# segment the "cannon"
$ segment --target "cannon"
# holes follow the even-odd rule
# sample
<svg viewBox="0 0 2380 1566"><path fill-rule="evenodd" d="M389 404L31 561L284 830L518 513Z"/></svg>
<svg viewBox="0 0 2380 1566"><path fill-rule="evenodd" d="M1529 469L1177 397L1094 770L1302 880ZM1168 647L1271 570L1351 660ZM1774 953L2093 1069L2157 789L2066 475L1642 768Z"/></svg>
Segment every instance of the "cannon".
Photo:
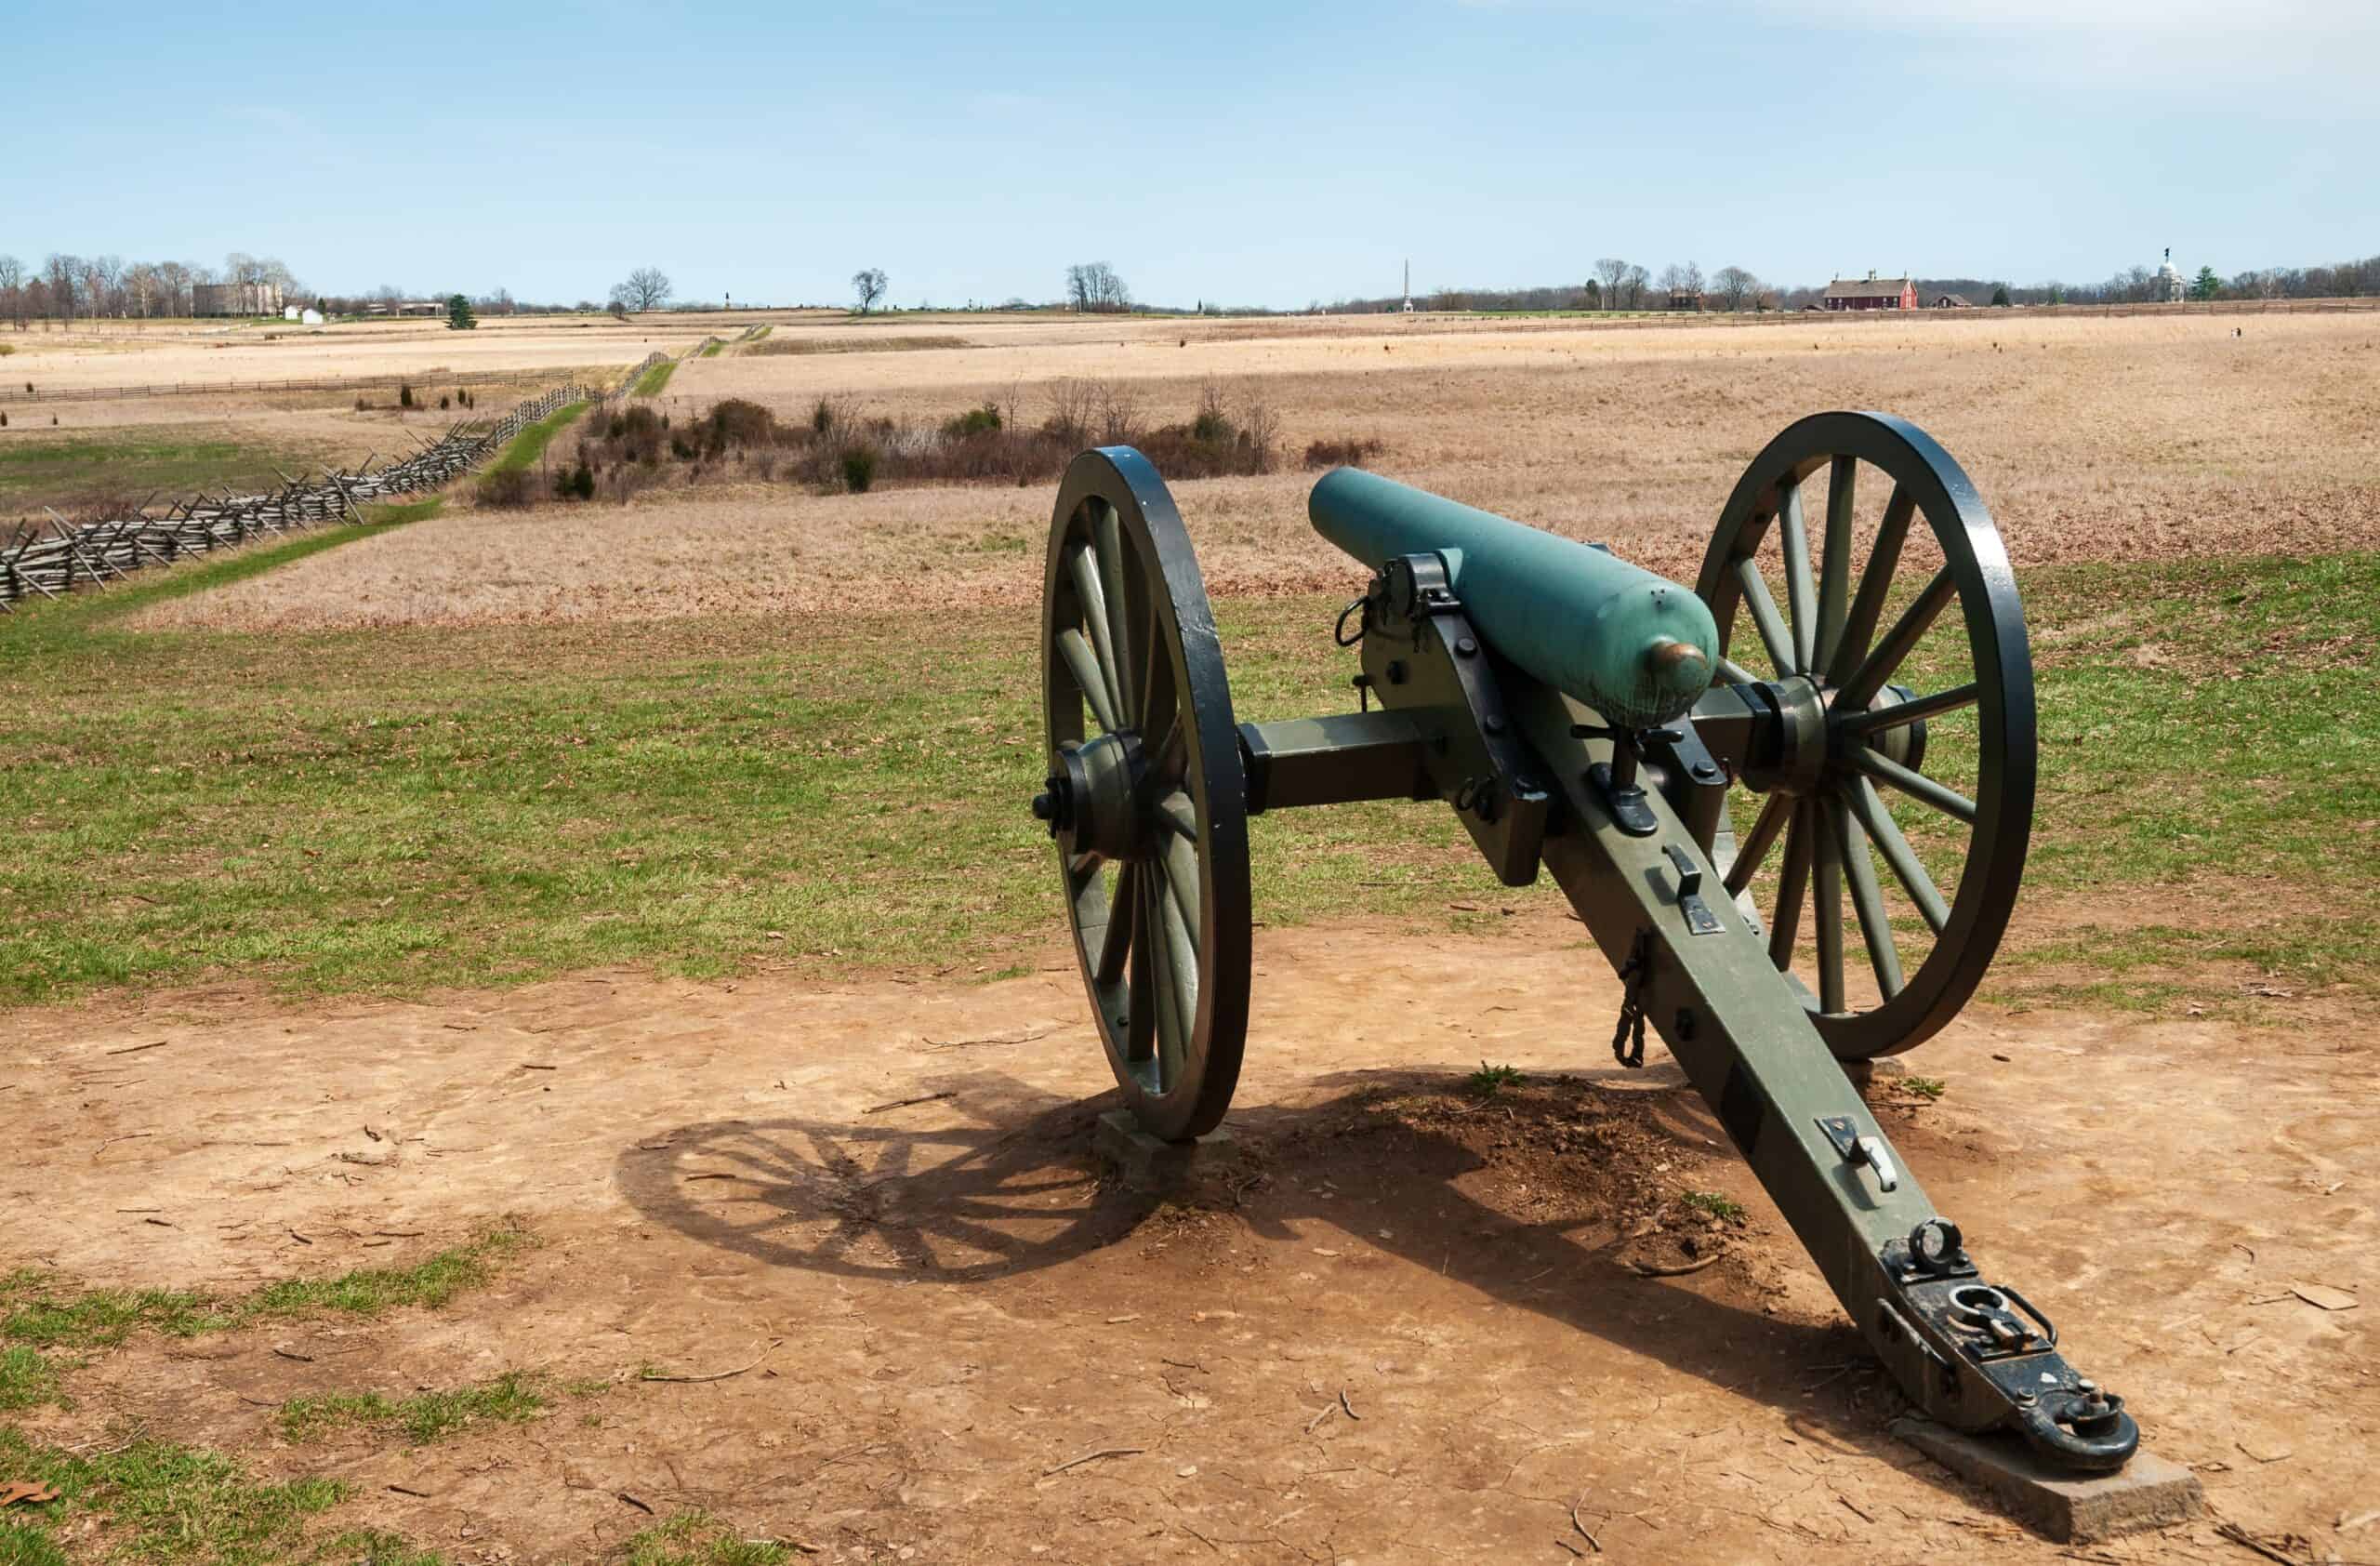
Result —
<svg viewBox="0 0 2380 1566"><path fill-rule="evenodd" d="M1237 1084L1247 1030L1251 938L1248 817L1268 812L1391 798L1448 804L1504 884L1552 875L1624 986L1613 1053L1641 1066L1646 1028L1657 1030L1912 1405L1956 1430L2014 1432L2053 1466L2082 1476L2121 1469L2140 1438L2122 1398L2077 1374L2048 1318L2014 1287L1986 1279L1958 1224L1937 1211L1868 1109L1845 1066L1911 1049L1942 1029L1976 989L2009 922L2028 849L2035 784L2035 713L2026 627L2013 573L1990 512L1959 464L1914 425L1884 414L1831 411L1796 421L1757 456L1729 496L1691 590L1583 544L1350 468L1331 471L1310 492L1311 524L1372 575L1334 631L1360 658L1354 711L1280 722L1236 723L1211 608L1180 513L1157 471L1128 446L1083 452L1063 478L1047 550L1042 631L1048 776L1032 806L1056 842L1064 903L1098 1032L1127 1107L1151 1135L1188 1140L1218 1125Z"/></svg>

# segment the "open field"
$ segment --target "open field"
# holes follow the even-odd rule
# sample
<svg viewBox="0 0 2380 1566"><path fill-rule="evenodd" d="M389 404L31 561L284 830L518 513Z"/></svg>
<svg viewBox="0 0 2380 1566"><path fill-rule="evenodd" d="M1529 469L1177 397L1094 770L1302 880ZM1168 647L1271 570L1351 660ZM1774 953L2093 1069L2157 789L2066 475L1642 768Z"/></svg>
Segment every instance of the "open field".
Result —
<svg viewBox="0 0 2380 1566"><path fill-rule="evenodd" d="M1152 1207L1101 1179L1087 1130L1106 1089L1027 798L1039 778L1036 622L1050 488L945 485L837 495L750 479L502 514L451 498L399 531L340 530L195 564L0 622L0 1002L9 1006L12 1237L0 1253L0 1477L54 1476L64 1559L168 1560L1568 1560L1588 1543L1617 1560L2064 1559L1883 1431L1896 1400L1781 1221L1672 1064L1623 1074L1604 1048L1620 989L1549 888L1498 888L1444 810L1375 804L1255 823L1259 975L1239 1111L1245 1173L1195 1201ZM1913 416L1969 466L2019 561L2041 686L2043 788L2025 903L1977 1006L1871 1094L1920 1176L2141 1414L2150 1447L2201 1473L2215 1519L2094 1549L2113 1562L2254 1559L2214 1531L2228 1520L2299 1559L2356 1559L2380 1408L2372 1337L2373 1019L2379 1018L2380 321L2342 318L1959 322L1583 330L1569 323L799 321L679 368L655 405L682 425L728 395L801 419L818 397L927 420L1011 398L1028 421L1059 377L1130 383L1154 423L1185 418L1211 377L1278 415L1282 471L1175 486L1213 590L1240 718L1337 710L1354 665L1326 631L1360 577L1304 525L1307 441L1378 438L1377 469L1692 574L1736 473L1792 417L1846 404ZM1716 1250L1717 1266L1659 1281L1626 1269L1650 1234ZM235 407L244 439L298 439L336 408ZM1492 1095L1462 1085L1486 1062L1523 1076ZM2347 1291L2356 1308L2319 1309L2293 1283ZM864 334L968 341L873 352Z"/></svg>

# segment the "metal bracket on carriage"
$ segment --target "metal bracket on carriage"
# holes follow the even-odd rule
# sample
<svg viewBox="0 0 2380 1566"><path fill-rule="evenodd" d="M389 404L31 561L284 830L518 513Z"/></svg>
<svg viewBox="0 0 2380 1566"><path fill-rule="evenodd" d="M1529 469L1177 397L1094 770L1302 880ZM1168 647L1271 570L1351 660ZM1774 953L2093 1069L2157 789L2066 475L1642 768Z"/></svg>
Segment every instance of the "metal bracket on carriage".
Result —
<svg viewBox="0 0 2380 1566"><path fill-rule="evenodd" d="M1888 1241L1879 1256L1890 1288L1877 1299L1876 1343L1901 1386L1915 1397L1929 1418L1964 1430L2007 1429L2065 1467L2088 1473L2118 1470L2138 1447L2139 1432L2122 1398L2082 1376L2057 1352L2058 1331L2051 1320L2013 1287L1987 1282L1965 1252L1957 1225L1937 1216L1918 1224L1907 1240Z"/></svg>
<svg viewBox="0 0 2380 1566"><path fill-rule="evenodd" d="M1368 591L1363 653L1369 683L1386 707L1424 711L1435 707L1447 713L1421 753L1423 767L1441 797L1449 802L1504 885L1527 886L1536 880L1552 803L1539 761L1509 719L1493 660L1452 589L1448 562L1437 552L1392 557L1376 574Z"/></svg>

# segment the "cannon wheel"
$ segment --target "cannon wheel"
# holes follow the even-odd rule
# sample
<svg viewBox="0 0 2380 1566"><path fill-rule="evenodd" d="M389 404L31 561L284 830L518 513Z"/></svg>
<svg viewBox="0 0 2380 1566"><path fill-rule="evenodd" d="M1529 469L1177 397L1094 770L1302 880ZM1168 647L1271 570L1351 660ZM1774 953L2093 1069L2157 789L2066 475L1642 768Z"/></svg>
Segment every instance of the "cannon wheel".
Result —
<svg viewBox="0 0 2380 1566"><path fill-rule="evenodd" d="M1176 506L1155 469L1135 450L1118 445L1084 452L1069 466L1056 503L1046 564L1042 651L1050 777L1035 809L1051 827L1082 974L1106 1055L1128 1104L1144 1129L1170 1140L1200 1135L1220 1122L1238 1081L1246 1029L1251 933L1244 776L1223 657L1208 596Z"/></svg>
<svg viewBox="0 0 2380 1566"><path fill-rule="evenodd" d="M2012 915L2027 853L2035 790L2035 709L2028 637L2013 573L1996 526L1969 478L1942 448L1911 423L1879 413L1829 412L1795 422L1753 460L1727 503L1697 584L1719 628L1723 680L1769 683L1806 737L1795 776L1766 780L1748 765L1745 782L1771 786L1731 862L1720 855L1728 891L1746 906L1754 876L1782 843L1767 926L1772 958L1792 974L1806 897L1814 926L1816 991L1805 996L1816 1026L1838 1058L1862 1059L1906 1051L1937 1032L1977 988ZM1844 896L1847 892L1881 1000L1863 1011L1846 1000ZM1823 528L1805 522L1802 490L1824 477ZM1935 877L1954 869L1957 880L1947 897ZM1901 942L1924 942L1923 955L1911 964ZM1781 614L1769 584L1781 579L1787 603ZM1960 615L1928 638L1954 602ZM1859 499L1883 493L1880 513Z"/></svg>

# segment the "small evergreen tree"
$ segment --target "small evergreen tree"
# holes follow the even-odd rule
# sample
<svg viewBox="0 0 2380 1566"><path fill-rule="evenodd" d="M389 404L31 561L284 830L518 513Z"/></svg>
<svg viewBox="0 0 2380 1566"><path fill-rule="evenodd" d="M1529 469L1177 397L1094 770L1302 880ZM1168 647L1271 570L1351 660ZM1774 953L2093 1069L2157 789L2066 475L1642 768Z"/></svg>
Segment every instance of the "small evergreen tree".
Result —
<svg viewBox="0 0 2380 1566"><path fill-rule="evenodd" d="M2214 299L2219 296L2222 288L2221 281L2211 266L2202 266L2190 286L2190 298L2202 301Z"/></svg>
<svg viewBox="0 0 2380 1566"><path fill-rule="evenodd" d="M1991 306L2006 308L2011 306L2012 302L2007 287L2003 284L1995 286L1990 302Z"/></svg>
<svg viewBox="0 0 2380 1566"><path fill-rule="evenodd" d="M450 329L474 329L478 324L469 300L464 295L458 292L451 297L447 303L448 323Z"/></svg>

